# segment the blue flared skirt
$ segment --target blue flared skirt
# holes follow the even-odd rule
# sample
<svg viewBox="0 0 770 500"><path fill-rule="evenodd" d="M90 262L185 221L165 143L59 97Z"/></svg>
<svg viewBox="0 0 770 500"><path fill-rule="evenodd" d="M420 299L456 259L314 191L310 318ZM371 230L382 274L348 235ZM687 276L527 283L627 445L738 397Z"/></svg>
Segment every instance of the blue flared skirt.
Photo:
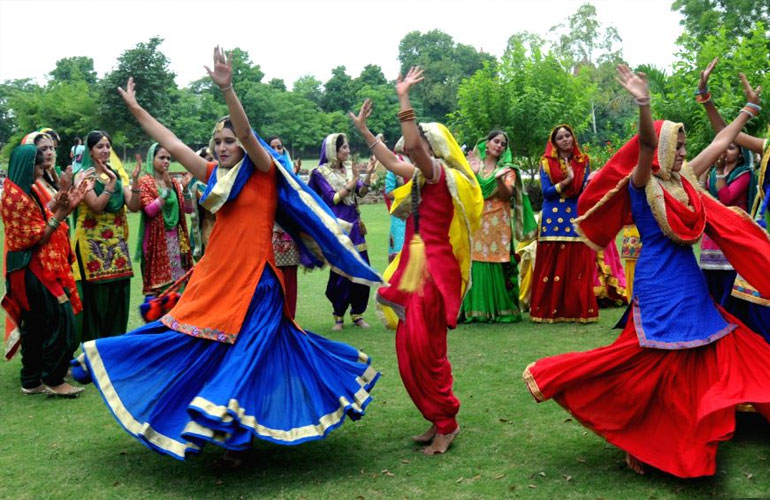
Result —
<svg viewBox="0 0 770 500"><path fill-rule="evenodd" d="M157 320L122 336L104 338L82 344L83 354L73 362L73 376L80 382L94 382L112 413L125 430L151 449L182 460L192 454L197 454L208 441L232 450L247 449L253 437L287 446L324 438L332 429L341 425L346 415L353 419L360 418L371 399L369 392L381 375L372 368L367 355L346 344L329 340L313 333L300 331L283 313L283 296L280 284L268 265L256 289L240 332L234 345L194 337L171 330Z"/></svg>

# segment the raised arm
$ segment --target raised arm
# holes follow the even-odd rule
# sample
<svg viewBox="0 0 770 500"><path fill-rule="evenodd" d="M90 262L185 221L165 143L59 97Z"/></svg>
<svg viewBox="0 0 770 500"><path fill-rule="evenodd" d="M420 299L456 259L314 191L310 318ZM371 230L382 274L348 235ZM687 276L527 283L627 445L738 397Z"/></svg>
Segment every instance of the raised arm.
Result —
<svg viewBox="0 0 770 500"><path fill-rule="evenodd" d="M650 179L652 170L652 162L657 145L657 140L650 108L650 99L647 81L643 73L634 73L625 65L619 65L617 69L618 73L617 81L630 93L639 107L639 151L638 162L632 173L632 181L635 186L640 188L646 185Z"/></svg>
<svg viewBox="0 0 770 500"><path fill-rule="evenodd" d="M391 151L368 129L367 120L372 111L372 103L370 99L366 99L362 105L357 116L350 112L348 114L355 127L363 137L367 145L378 161L384 165L386 169L401 177L408 179L412 178L414 171L414 166L400 159Z"/></svg>
<svg viewBox="0 0 770 500"><path fill-rule="evenodd" d="M409 93L412 86L423 80L423 71L419 66L411 67L405 78L398 75L396 89L400 105L399 118L404 138L404 149L416 166L422 173L426 180L432 181L434 174L434 159L425 143L421 140L421 136L409 98Z"/></svg>
<svg viewBox="0 0 770 500"><path fill-rule="evenodd" d="M135 86L132 76L127 82L126 89L117 88L127 107L139 124L155 141L159 143L191 173L202 182L207 182L207 170L208 162L197 154L180 140L167 128L159 122L140 106L136 99Z"/></svg>
<svg viewBox="0 0 770 500"><path fill-rule="evenodd" d="M713 129L717 133L724 129L727 125L714 103L707 86L708 79L718 61L717 57L701 72L697 94L697 101L703 105ZM763 153L762 149L764 140L742 132L739 132L735 139L735 143L741 147L747 148L759 154Z"/></svg>
<svg viewBox="0 0 770 500"><path fill-rule="evenodd" d="M728 125L719 132L713 141L692 160L688 162L694 173L699 176L711 165L716 161L719 156L728 146L731 142L735 141L736 137L745 124L752 118L758 114L757 110L747 105L746 107L742 108L737 117ZM761 91L761 87L753 89L743 73L740 73L741 80L748 103L758 107L759 103L759 94Z"/></svg>
<svg viewBox="0 0 770 500"><path fill-rule="evenodd" d="M251 160L257 169L264 172L268 172L272 165L272 159L268 152L263 148L253 133L245 112L232 86L232 68L231 61L227 59L222 49L217 46L214 50L214 67L213 71L206 66L206 70L213 81L221 90L228 108L235 134Z"/></svg>

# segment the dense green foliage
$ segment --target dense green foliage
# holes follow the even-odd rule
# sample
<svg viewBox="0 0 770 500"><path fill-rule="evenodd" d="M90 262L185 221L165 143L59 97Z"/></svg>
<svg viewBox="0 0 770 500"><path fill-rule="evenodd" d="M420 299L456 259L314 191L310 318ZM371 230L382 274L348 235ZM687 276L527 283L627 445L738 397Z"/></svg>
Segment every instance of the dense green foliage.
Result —
<svg viewBox="0 0 770 500"><path fill-rule="evenodd" d="M398 45L401 71L417 63L425 68L425 80L414 89L413 104L420 120L446 121L461 142L471 146L493 127L508 130L514 152L522 166L534 173L551 127L564 121L573 125L594 166L599 166L633 133L637 121L635 105L615 81L615 65L623 60L621 39L615 27L600 25L595 7L588 2L551 29L549 41L527 32L512 33L501 58L453 41L451 36L438 30L407 33ZM222 96L202 70L201 78L180 89L161 49L163 39L155 37L119 54L114 70L98 79L91 57L76 56L59 59L44 86L25 79L0 83L0 143L3 159L25 133L43 126L54 127L62 136L58 159L65 165L72 139L94 129L108 130L122 153L145 146L147 139L127 112L114 88L124 85L129 75L136 79L139 102L185 142L197 148L207 143L215 120L227 113ZM672 72L641 64L650 79L655 117L682 121L688 130L690 151L700 150L713 136L705 114L693 97L700 71L715 55L723 58L709 82L716 104L729 122L744 101L737 75L742 70L753 84L770 88L768 65L770 0L673 0L672 8L683 15L679 48ZM350 75L343 64L334 67L327 82L306 74L292 83L275 78L264 82L264 73L244 49L231 50L234 86L255 129L264 136L281 135L295 157L316 157L324 136L333 132L347 132L354 152L369 153L345 116L368 97L375 102L370 123L373 131L383 133L391 146L401 133L395 116L398 106L393 86L395 75L384 75L379 65L366 65L358 76ZM747 126L747 132L762 136L767 128L767 112Z"/></svg>

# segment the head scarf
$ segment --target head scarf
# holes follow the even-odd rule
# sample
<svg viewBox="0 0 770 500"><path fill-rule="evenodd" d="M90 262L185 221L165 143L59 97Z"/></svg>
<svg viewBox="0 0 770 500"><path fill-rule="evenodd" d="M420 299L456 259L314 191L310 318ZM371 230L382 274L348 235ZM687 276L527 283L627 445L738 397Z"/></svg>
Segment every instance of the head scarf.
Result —
<svg viewBox="0 0 770 500"><path fill-rule="evenodd" d="M496 168L491 176L485 178L479 174L476 175L485 199L492 195L497 187L496 175L502 168L512 168L515 172L515 183L513 192L510 200L513 211L513 224L514 236L517 241L528 241L536 236L537 226L529 197L524 187L520 169L513 164L512 155L506 135L506 148L498 159ZM480 139L474 147L483 163L487 155L487 139Z"/></svg>
<svg viewBox="0 0 770 500"><path fill-rule="evenodd" d="M205 190L198 203L214 215L223 206L237 197L254 170L254 165L238 140L237 145L244 151L242 159L235 166L226 169L218 165L208 180ZM209 144L210 150L218 161L214 140L214 135L224 129L229 116L226 116L218 121L215 126ZM264 148L266 143L257 136ZM267 146L268 151L273 150Z"/></svg>
<svg viewBox="0 0 770 500"><path fill-rule="evenodd" d="M560 158L558 148L550 139L558 129L563 128L567 129L573 137L572 156L570 163L574 173L574 177L572 182L567 188L562 191L563 195L567 197L574 197L580 194L584 180L585 172L589 164L589 157L581 151L576 135L570 125L566 124L559 124L550 132L544 155L541 158L541 165L553 184L555 184L563 180L567 177L567 164Z"/></svg>
<svg viewBox="0 0 770 500"><path fill-rule="evenodd" d="M725 180L728 186L742 175L750 175L749 184L747 190L747 210L750 211L753 205L757 192L757 177L754 171L754 159L753 154L748 148L740 147L740 151L743 161L732 169ZM718 199L717 178L717 169L715 165L710 170L708 177L708 190L711 195Z"/></svg>
<svg viewBox="0 0 770 500"><path fill-rule="evenodd" d="M332 167L339 163L336 144L338 137L342 136L347 143L347 136L343 133L335 133L327 136L322 143L318 165L315 169L319 172L334 190L338 192L342 190L355 176L351 159L346 160L342 165L343 172L342 175ZM356 203L356 195L354 191L348 191L340 201L345 204L352 205Z"/></svg>
<svg viewBox="0 0 770 500"><path fill-rule="evenodd" d="M164 203L161 208L165 229L170 230L176 228L179 222L180 207L176 189L172 180L172 185L166 191L165 196L161 193L158 195L163 197ZM135 260L144 262L144 238L146 223L146 215L143 210L140 213L140 218L139 229L135 254ZM144 174L152 176L154 185L154 161L155 153L160 146L157 142L152 144L148 150L143 168Z"/></svg>

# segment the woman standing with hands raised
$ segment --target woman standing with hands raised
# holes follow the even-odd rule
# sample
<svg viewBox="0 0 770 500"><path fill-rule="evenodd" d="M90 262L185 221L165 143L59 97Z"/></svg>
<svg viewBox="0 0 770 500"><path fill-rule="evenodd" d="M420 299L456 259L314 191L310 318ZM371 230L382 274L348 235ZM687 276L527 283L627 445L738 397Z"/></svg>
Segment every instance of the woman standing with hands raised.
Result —
<svg viewBox="0 0 770 500"><path fill-rule="evenodd" d="M137 103L133 79L119 92L139 124L194 176L208 184L200 203L217 215L208 245L178 303L168 314L123 336L85 343L72 373L80 380L93 380L117 420L133 436L153 450L183 460L210 441L229 450L246 450L254 437L289 446L323 438L347 417L360 418L371 399L369 392L380 374L370 367L370 358L356 349L300 329L289 316L284 301L283 284L274 259L271 238L278 204L282 227L296 237L302 231L303 251L318 249L323 253L304 255L317 261L328 256L329 264L356 280L379 284L379 276L362 261L342 229L334 224L334 217L277 157L268 152L269 146L254 133L232 86L232 68L222 49L214 50L214 69L207 72L221 90L231 115L216 122L210 146L218 163L210 163L195 153Z"/></svg>
<svg viewBox="0 0 770 500"><path fill-rule="evenodd" d="M386 318L397 316L396 335L396 350L400 375L409 395L423 416L432 425L423 433L413 437L413 441L427 445L424 454L431 455L445 453L460 430L456 418L460 404L453 392L452 370L447 355L447 329L455 329L463 297L469 285L471 268L471 236L478 226L483 208L483 197L477 181L459 145L445 126L437 123L418 123L409 98L410 89L423 79L421 69L413 66L404 78L398 76L396 88L400 105L399 117L403 135L405 152L414 164L401 160L368 130L366 120L371 112L371 101L366 99L357 117L349 114L374 155L387 169L409 181L395 191L391 213L407 218L404 247L385 272L391 286L378 289L377 300L384 308Z"/></svg>

